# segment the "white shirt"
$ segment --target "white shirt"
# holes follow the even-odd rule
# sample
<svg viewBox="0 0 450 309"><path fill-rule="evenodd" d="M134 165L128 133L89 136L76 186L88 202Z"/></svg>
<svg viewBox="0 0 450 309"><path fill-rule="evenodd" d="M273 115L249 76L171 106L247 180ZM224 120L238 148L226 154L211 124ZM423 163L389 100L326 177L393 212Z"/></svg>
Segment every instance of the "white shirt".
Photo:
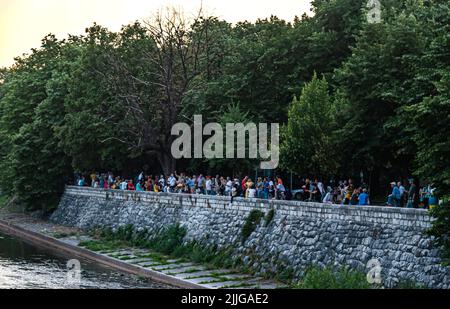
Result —
<svg viewBox="0 0 450 309"><path fill-rule="evenodd" d="M233 196L237 193L237 190L234 186L231 191Z"/></svg>
<svg viewBox="0 0 450 309"><path fill-rule="evenodd" d="M226 185L226 189L227 191L231 191L233 186L233 184L231 180L229 181L228 181Z"/></svg>
<svg viewBox="0 0 450 309"><path fill-rule="evenodd" d="M286 191L285 187L281 184L280 183L277 187L278 190L282 192L285 192Z"/></svg>
<svg viewBox="0 0 450 309"><path fill-rule="evenodd" d="M127 182L122 182L120 186L121 188L121 190L127 190L128 184Z"/></svg>
<svg viewBox="0 0 450 309"><path fill-rule="evenodd" d="M327 193L323 201L323 203L332 203L332 195L331 193Z"/></svg>
<svg viewBox="0 0 450 309"><path fill-rule="evenodd" d="M325 192L323 183L321 182L318 183L318 188L321 193L324 193Z"/></svg>
<svg viewBox="0 0 450 309"><path fill-rule="evenodd" d="M256 196L256 190L254 189L250 189L248 194L248 198L255 198Z"/></svg>
<svg viewBox="0 0 450 309"><path fill-rule="evenodd" d="M207 180L206 183L206 190L212 190L212 181L211 180Z"/></svg>

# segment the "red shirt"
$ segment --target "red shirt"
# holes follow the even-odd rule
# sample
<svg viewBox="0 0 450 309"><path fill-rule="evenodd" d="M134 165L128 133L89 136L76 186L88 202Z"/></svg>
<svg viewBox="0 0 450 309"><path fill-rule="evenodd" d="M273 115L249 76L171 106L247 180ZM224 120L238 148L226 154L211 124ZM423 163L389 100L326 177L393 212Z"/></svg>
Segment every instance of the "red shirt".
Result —
<svg viewBox="0 0 450 309"><path fill-rule="evenodd" d="M246 189L246 185L247 181L249 178L250 177L245 177L241 184L242 189L245 191Z"/></svg>

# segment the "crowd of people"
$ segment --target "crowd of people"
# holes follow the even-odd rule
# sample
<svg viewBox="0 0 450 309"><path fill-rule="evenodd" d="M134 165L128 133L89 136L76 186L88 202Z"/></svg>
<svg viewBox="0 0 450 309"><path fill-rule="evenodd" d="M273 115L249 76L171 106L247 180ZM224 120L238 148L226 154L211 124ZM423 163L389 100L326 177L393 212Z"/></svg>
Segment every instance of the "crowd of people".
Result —
<svg viewBox="0 0 450 309"><path fill-rule="evenodd" d="M285 185L281 177L258 177L256 181L247 176L242 179L227 177L223 177L219 175L213 176L195 175L191 176L181 173L182 174L174 173L166 177L162 175L158 176L146 176L143 172L134 179L127 179L119 176L115 177L112 173L102 174L92 173L90 176L90 182L88 185L84 177L80 177L76 183L80 186L90 186L94 188L115 189L134 191L142 191L175 193L196 194L253 198L266 199L289 200L294 198L302 201L351 205L370 205L369 198L368 189L365 185L359 188L354 188L352 180L344 181L340 181L338 185L333 188L331 185L326 187L323 182L318 180L312 181L308 179L301 181L301 189L296 191L295 197L292 193Z"/></svg>
<svg viewBox="0 0 450 309"><path fill-rule="evenodd" d="M392 193L388 197L386 205L388 206L399 207L416 208L420 207L423 208L430 209L438 205L439 201L435 193L436 189L433 184L428 184L421 188L418 183L414 179L410 179L406 185L401 182L393 182L390 184L392 189Z"/></svg>
<svg viewBox="0 0 450 309"><path fill-rule="evenodd" d="M157 176L147 175L143 172L133 179L116 176L111 173L100 174L93 172L89 177L89 183L84 176L78 176L76 182L77 186L89 186L96 188L136 191L194 194L265 199L288 200L295 199L308 202L315 202L329 204L363 206L371 204L369 193L369 187L363 182L357 187L352 179L337 182L331 181L326 185L319 179L312 180L308 179L301 180L300 189L291 192L285 185L281 177L258 177L255 181L247 176L241 179L231 177L199 175L189 175L175 172L168 176L161 175ZM418 184L411 179L408 185L398 182L391 182L392 193L388 196L386 206L416 208L420 205L426 209L437 205L438 201L434 194L435 190L431 184L423 188L418 188Z"/></svg>
<svg viewBox="0 0 450 309"><path fill-rule="evenodd" d="M146 176L143 172L134 179L126 179L119 176L115 177L112 173L102 174L92 173L90 176L90 183L86 183L85 176L78 177L77 186L90 186L94 188L113 189L136 191L162 192L173 193L198 194L224 196L269 199L278 199L282 200L289 199L288 193L283 181L280 177L260 177L254 182L249 176L242 179L228 177L214 176L194 175L190 176L183 173L180 174L174 173L166 177L164 175L156 176Z"/></svg>
<svg viewBox="0 0 450 309"><path fill-rule="evenodd" d="M319 178L312 181L309 179L302 180L301 189L296 194L295 198L305 201L326 203L329 204L352 205L370 205L369 194L369 188L364 182L359 186L355 186L352 178L347 181L340 181L336 183L332 180L327 187Z"/></svg>

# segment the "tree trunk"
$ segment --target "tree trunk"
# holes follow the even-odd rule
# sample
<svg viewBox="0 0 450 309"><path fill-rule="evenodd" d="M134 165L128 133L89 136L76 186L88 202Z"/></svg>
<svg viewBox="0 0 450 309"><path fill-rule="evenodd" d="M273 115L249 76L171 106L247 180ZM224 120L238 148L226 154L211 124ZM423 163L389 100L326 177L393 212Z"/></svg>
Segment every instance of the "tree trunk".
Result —
<svg viewBox="0 0 450 309"><path fill-rule="evenodd" d="M176 170L176 161L170 153L163 152L163 153L158 154L158 160L160 164L163 171L164 175L170 175L170 174L175 172Z"/></svg>
<svg viewBox="0 0 450 309"><path fill-rule="evenodd" d="M372 177L371 182L371 190L370 194L372 198L374 198L381 195L385 195L384 188L384 185L382 190L381 188L380 185L380 178L381 176L379 170L376 169L372 172L371 177Z"/></svg>

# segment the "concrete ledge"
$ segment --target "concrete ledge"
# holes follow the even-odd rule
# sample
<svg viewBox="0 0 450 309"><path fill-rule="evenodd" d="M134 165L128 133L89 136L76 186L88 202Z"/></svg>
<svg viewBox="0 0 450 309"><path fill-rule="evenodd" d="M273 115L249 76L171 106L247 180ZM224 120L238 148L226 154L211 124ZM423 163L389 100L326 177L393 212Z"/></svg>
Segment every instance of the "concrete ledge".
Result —
<svg viewBox="0 0 450 309"><path fill-rule="evenodd" d="M32 244L52 250L57 250L66 254L73 255L77 257L87 259L123 272L147 278L159 283L165 284L186 289L206 289L206 287L179 279L175 277L134 265L96 253L92 251L65 243L55 238L28 230L18 226L9 223L3 220L0 220L0 231L6 234L16 237Z"/></svg>
<svg viewBox="0 0 450 309"><path fill-rule="evenodd" d="M225 202L228 206L232 199L228 197L218 196L194 195L174 193L161 193L115 190L98 189L87 187L67 186L65 194L71 194L79 196L86 195L84 196L97 197L107 199L112 199L138 201L153 202L162 202L172 201L174 197L178 197L178 201L183 203L191 201L195 204L199 202L221 204ZM252 209L259 208L274 208L280 210L298 209L302 207L314 212L322 212L323 209L328 209L346 211L348 210L355 211L394 213L409 215L411 214L428 216L428 211L424 209L415 209L401 208L382 206L353 206L347 205L343 206L334 204L333 205L310 202L251 199L246 199L239 197L234 199L233 205L239 204L252 205Z"/></svg>
<svg viewBox="0 0 450 309"><path fill-rule="evenodd" d="M86 187L67 186L65 196L88 198L98 201L119 201L126 205L137 202L149 207L161 207L177 209L195 208L206 209L211 212L216 212L223 209L228 212L238 211L245 216L253 210L267 211L274 208L279 214L298 218L309 218L347 222L400 225L420 229L430 227L433 219L425 209L412 209L381 206L344 206L332 204L323 204L310 202L266 200L254 199L235 198L231 205L231 198L219 196L191 195L184 194L129 191L97 189Z"/></svg>

